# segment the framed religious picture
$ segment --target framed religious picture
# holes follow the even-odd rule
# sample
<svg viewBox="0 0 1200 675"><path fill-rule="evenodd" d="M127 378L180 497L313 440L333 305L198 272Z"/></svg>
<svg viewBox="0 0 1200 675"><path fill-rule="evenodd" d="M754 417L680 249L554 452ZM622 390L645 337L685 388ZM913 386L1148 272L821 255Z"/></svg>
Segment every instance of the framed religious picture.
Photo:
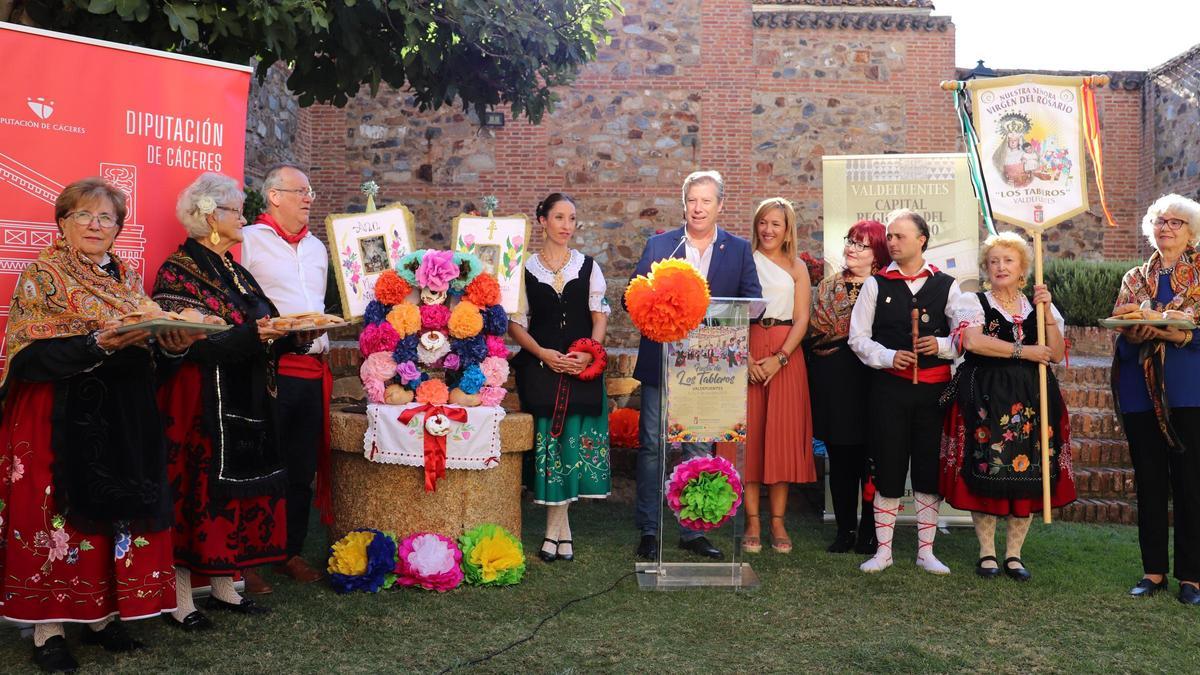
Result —
<svg viewBox="0 0 1200 675"><path fill-rule="evenodd" d="M362 317L366 306L373 298L374 283L379 274L388 269L394 269L400 258L415 249L415 227L412 212L402 204L394 204L385 208L366 213L329 215L326 219L331 255L345 319L352 321Z"/></svg>
<svg viewBox="0 0 1200 675"><path fill-rule="evenodd" d="M522 214L501 217L479 216L461 214L453 220L453 250L475 254L482 262L485 270L495 276L501 288L501 303L507 313L524 312L523 301L524 263L527 255L531 232L531 224L527 217Z"/></svg>

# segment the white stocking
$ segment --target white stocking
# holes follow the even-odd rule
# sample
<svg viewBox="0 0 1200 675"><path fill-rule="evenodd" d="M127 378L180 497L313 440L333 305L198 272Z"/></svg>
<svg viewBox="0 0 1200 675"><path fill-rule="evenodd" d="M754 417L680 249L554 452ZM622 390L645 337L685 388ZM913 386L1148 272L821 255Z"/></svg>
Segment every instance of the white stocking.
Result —
<svg viewBox="0 0 1200 675"><path fill-rule="evenodd" d="M210 577L211 589L211 595L217 599L224 602L235 605L240 605L243 600L242 596L235 590L233 580L231 576Z"/></svg>
<svg viewBox="0 0 1200 675"><path fill-rule="evenodd" d="M180 567L175 567L176 579L177 609L171 613L176 621L183 622L186 617L196 610L192 594L192 587L191 583L190 570Z"/></svg>
<svg viewBox="0 0 1200 675"><path fill-rule="evenodd" d="M37 648L43 646L49 638L54 636L65 637L62 622L55 622L53 623L43 623L35 624L33 636L34 644Z"/></svg>
<svg viewBox="0 0 1200 675"><path fill-rule="evenodd" d="M888 567L892 564L892 544L896 519L899 509L899 498L886 498L877 491L874 496L873 507L877 545L875 555L860 565L862 571L870 573L879 572Z"/></svg>
<svg viewBox="0 0 1200 675"><path fill-rule="evenodd" d="M942 500L938 495L918 492L914 492L918 535L918 547L916 564L923 569L934 574L950 574L949 568L940 562L933 553L933 544L936 535L939 511Z"/></svg>

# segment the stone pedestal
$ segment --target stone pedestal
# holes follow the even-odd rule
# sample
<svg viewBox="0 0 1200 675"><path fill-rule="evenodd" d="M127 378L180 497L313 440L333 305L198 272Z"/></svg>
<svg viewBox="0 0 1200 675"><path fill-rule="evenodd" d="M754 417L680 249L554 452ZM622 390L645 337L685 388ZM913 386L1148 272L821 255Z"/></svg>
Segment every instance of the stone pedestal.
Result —
<svg viewBox="0 0 1200 675"><path fill-rule="evenodd" d="M363 440L367 425L366 415L336 410L331 413L333 518L332 535L336 540L355 528L368 527L393 532L399 537L426 530L455 538L466 530L483 523L496 523L521 539L521 474L522 454L533 447L533 418L527 413L509 412L500 425L501 457L498 467L478 471L448 469L433 493L424 491L424 468L372 462L363 457Z"/></svg>

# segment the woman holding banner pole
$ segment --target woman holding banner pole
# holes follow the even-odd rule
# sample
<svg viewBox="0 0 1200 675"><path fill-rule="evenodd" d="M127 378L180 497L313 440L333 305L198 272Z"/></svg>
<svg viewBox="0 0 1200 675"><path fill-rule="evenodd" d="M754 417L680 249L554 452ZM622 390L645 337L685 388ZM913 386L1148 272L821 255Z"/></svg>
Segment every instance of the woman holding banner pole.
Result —
<svg viewBox="0 0 1200 675"><path fill-rule="evenodd" d="M989 291L962 294L953 307L958 325L954 333L967 355L944 399L950 399L941 446L940 492L953 507L971 512L981 551L975 573L989 579L1002 573L1020 582L1032 578L1021 558L1022 545L1031 524L1031 513L1044 510L1039 429L1039 364L1058 362L1064 357L1063 318L1051 303L1051 296L1046 286L1035 286L1032 304L1023 293L1033 254L1027 242L1017 233L1005 232L986 239L981 254L987 272ZM1052 373L1048 373L1048 411L1052 484L1050 509L1071 503L1077 497L1072 475L1067 411ZM1053 319L1046 324L1047 346L1037 345L1035 308L1039 304L1049 308ZM998 518L1007 518L1005 561L1002 567L995 556L995 535Z"/></svg>
<svg viewBox="0 0 1200 675"><path fill-rule="evenodd" d="M1129 593L1137 598L1149 596L1168 588L1168 497L1173 504L1174 526L1175 577L1180 581L1179 602L1200 606L1200 417L1200 341L1196 329L1137 327L1124 328L1117 340L1113 369L1117 400L1134 467L1138 508L1138 526L1144 576ZM1200 235L1200 204L1176 194L1164 196L1151 205L1142 222L1142 231L1156 249L1147 262L1126 272L1113 315L1123 314L1149 304L1155 310L1179 310L1194 317L1200 309L1200 262L1195 247Z"/></svg>
<svg viewBox="0 0 1200 675"><path fill-rule="evenodd" d="M847 345L851 311L864 281L892 262L887 249L885 226L877 221L863 220L852 225L845 238L844 268L822 280L815 291L806 348L814 436L825 442L828 451L830 492L838 533L827 551L842 554L851 550L869 555L875 552L874 518L869 498L863 504L860 496L868 481L868 439L864 416L871 369L863 364ZM861 518L855 517L862 502Z"/></svg>
<svg viewBox="0 0 1200 675"><path fill-rule="evenodd" d="M752 320L749 332L749 380L747 407L747 434L743 471L745 483L746 527L742 549L749 554L762 551L760 508L761 485L768 485L772 550L781 553L791 553L792 545L784 527L789 484L815 482L816 476L812 448L812 421L805 361L798 355L792 358L807 329L810 307L811 288L806 265L797 257L796 214L788 200L776 197L761 202L756 211L751 232L751 246L766 308L761 318Z"/></svg>

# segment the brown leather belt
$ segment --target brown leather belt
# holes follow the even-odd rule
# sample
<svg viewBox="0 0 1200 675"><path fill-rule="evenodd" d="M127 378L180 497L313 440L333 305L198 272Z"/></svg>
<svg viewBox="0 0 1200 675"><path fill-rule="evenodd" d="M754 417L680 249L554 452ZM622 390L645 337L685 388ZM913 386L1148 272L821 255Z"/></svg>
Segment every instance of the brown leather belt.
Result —
<svg viewBox="0 0 1200 675"><path fill-rule="evenodd" d="M750 323L760 325L766 328L769 328L777 326L789 326L793 325L793 320L789 319L785 320L770 318L763 318L761 319L752 319Z"/></svg>

